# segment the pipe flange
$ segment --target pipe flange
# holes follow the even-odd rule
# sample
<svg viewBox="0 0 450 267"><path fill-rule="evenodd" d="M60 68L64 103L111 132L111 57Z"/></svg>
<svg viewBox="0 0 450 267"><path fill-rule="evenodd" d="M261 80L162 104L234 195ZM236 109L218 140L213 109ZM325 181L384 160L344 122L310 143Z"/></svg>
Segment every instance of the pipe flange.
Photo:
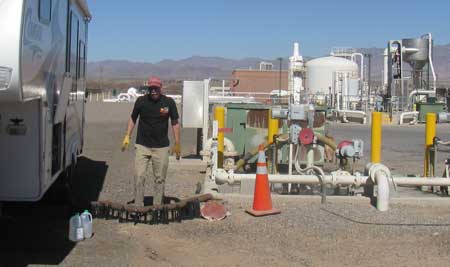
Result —
<svg viewBox="0 0 450 267"><path fill-rule="evenodd" d="M232 169L231 168L228 172L228 183L229 185L233 185L235 183L234 174L234 170Z"/></svg>
<svg viewBox="0 0 450 267"><path fill-rule="evenodd" d="M357 172L354 173L355 179L355 185L354 183L355 187L356 188L362 187L361 186L361 181L360 183L361 177L361 173Z"/></svg>
<svg viewBox="0 0 450 267"><path fill-rule="evenodd" d="M337 170L337 171L331 173L332 180L331 183L334 187L335 186L339 184L338 179L337 177L342 176L352 176L349 172L341 170Z"/></svg>
<svg viewBox="0 0 450 267"><path fill-rule="evenodd" d="M234 177L233 172L227 172L223 169L217 169L212 171L214 173L210 174L215 177L214 182L215 180L216 184L226 184L224 183L232 184L234 181Z"/></svg>
<svg viewBox="0 0 450 267"><path fill-rule="evenodd" d="M332 186L336 186L336 182L337 178L336 179L337 173L338 172L331 172L331 180L330 182Z"/></svg>

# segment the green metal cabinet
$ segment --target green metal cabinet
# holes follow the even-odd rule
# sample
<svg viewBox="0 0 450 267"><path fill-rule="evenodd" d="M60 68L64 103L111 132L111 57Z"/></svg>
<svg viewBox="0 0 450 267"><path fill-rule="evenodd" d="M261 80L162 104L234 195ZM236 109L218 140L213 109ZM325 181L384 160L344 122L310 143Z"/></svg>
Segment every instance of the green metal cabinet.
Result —
<svg viewBox="0 0 450 267"><path fill-rule="evenodd" d="M267 141L267 115L269 106L262 104L228 104L226 107L226 127L232 129L232 132L225 134L225 137L229 139L234 145L237 152L241 155L258 147L258 145Z"/></svg>
<svg viewBox="0 0 450 267"><path fill-rule="evenodd" d="M426 114L429 113L436 113L445 112L445 104L441 103L418 103L417 105L417 109L419 112L419 122L426 122Z"/></svg>

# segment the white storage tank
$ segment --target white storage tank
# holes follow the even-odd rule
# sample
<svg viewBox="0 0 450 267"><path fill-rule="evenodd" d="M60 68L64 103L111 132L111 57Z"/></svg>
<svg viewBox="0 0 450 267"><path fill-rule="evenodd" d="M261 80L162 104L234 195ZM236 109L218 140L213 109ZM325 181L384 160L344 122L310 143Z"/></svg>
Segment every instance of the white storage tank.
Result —
<svg viewBox="0 0 450 267"><path fill-rule="evenodd" d="M327 57L323 57L311 60L306 63L306 87L310 94L329 94L329 88L333 86L333 77L335 72L348 72L350 76L356 78L358 73L358 65L354 62L347 59L342 58L338 57L329 56Z"/></svg>

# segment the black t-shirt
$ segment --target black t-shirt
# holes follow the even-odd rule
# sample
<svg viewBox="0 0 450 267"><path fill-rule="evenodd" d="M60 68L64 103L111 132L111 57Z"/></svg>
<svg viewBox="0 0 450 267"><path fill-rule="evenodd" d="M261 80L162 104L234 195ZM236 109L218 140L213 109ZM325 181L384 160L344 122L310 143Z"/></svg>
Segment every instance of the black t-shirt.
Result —
<svg viewBox="0 0 450 267"><path fill-rule="evenodd" d="M171 124L176 124L179 117L175 101L171 98L164 95L160 96L159 100L155 101L151 99L149 95L145 95L138 98L135 103L131 116L131 117L135 124L137 119L139 116L139 123L137 133L136 143L151 148L160 148L169 146L168 131L168 121L170 116Z"/></svg>

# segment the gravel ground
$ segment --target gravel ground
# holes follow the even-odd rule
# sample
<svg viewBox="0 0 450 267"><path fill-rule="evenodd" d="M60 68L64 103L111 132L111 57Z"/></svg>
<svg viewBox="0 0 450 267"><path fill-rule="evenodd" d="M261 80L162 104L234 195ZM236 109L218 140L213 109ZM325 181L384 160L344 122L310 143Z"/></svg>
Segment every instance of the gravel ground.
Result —
<svg viewBox="0 0 450 267"><path fill-rule="evenodd" d="M378 213L365 197L328 197L327 205L320 205L320 196L273 196L273 205L283 211L280 215L258 218L251 217L243 211L253 203L251 196L225 195L224 200L232 215L223 221L215 222L196 220L153 226L146 225L120 224L116 221L94 220L95 235L92 239L74 244L67 240L68 217L75 211L71 208L46 201L32 204L10 203L5 208L5 216L0 219L2 237L0 241L0 266L110 266L449 266L450 254L450 212L447 198L397 198L392 200L390 211ZM92 200L107 199L123 202L131 200L131 180L133 176L133 149L122 153L119 148L131 105L121 104L88 104L87 111L85 150L78 167L76 189L80 207ZM383 160L398 173L420 173L422 169L424 125L401 127L395 126L383 127ZM204 165L183 158L180 163L171 158L166 191L166 195L182 198L194 194L197 183L203 181ZM337 139L359 137L366 142L365 154L369 158L370 131L367 126L353 125L332 125L329 130ZM183 154L190 154L193 148L194 132L183 130ZM439 126L437 134L449 140L450 126ZM151 195L150 183L146 183L147 196Z"/></svg>

